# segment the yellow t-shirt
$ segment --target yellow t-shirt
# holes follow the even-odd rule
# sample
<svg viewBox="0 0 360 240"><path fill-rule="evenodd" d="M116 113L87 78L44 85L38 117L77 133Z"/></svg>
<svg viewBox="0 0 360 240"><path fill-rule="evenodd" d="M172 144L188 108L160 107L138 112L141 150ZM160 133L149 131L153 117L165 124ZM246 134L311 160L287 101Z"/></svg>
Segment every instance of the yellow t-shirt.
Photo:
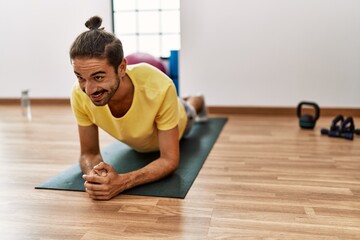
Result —
<svg viewBox="0 0 360 240"><path fill-rule="evenodd" d="M80 88L77 82L72 89L71 105L77 121L80 126L89 126L94 124L101 128L115 138L138 151L143 152L155 151L159 149L158 140L158 130L169 130L178 125L179 131L179 140L185 129L187 121L186 113L184 107L177 97L175 86L170 78L154 67L148 64L142 63L128 66L126 72L132 81L134 88L134 95L132 104L129 110L124 116L117 118L112 115L108 105L102 106L95 106L90 99Z"/></svg>

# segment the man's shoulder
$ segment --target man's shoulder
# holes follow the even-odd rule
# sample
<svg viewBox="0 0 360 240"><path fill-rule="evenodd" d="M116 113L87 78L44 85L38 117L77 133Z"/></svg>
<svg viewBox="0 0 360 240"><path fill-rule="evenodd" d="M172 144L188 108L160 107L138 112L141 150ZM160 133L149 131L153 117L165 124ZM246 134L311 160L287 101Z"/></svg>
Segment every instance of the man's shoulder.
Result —
<svg viewBox="0 0 360 240"><path fill-rule="evenodd" d="M77 103L82 103L87 102L88 99L86 95L81 89L78 83L79 82L75 82L72 87L71 94L71 102L72 104Z"/></svg>
<svg viewBox="0 0 360 240"><path fill-rule="evenodd" d="M157 90L169 88L168 87L172 84L172 81L168 76L158 69L151 65L146 63L138 63L140 64L128 65L127 72L127 73L133 82L135 86L142 87L144 87L152 89L159 89Z"/></svg>
<svg viewBox="0 0 360 240"><path fill-rule="evenodd" d="M142 77L141 78L145 77L154 76L163 76L163 78L165 74L155 67L147 63L137 63L139 64L135 64L129 65L127 67L127 73L133 77L136 78Z"/></svg>
<svg viewBox="0 0 360 240"><path fill-rule="evenodd" d="M74 82L73 87L72 85L71 93L73 97L76 96L81 96L82 90L81 90L78 82Z"/></svg>

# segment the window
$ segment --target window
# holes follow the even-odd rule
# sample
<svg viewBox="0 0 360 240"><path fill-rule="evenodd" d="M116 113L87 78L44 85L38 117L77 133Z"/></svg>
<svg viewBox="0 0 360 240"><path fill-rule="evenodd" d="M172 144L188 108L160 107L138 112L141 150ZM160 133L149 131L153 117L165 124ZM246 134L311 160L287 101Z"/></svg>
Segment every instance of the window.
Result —
<svg viewBox="0 0 360 240"><path fill-rule="evenodd" d="M170 50L180 50L180 0L113 0L113 9L114 33L119 37L123 44L125 56L135 52L143 52L148 53L156 57L169 57L170 53Z"/></svg>

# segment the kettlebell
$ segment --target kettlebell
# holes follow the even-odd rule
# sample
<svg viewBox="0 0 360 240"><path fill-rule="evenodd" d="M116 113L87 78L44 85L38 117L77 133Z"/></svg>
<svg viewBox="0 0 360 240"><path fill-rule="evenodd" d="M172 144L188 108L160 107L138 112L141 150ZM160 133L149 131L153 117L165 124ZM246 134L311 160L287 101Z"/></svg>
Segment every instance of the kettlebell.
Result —
<svg viewBox="0 0 360 240"><path fill-rule="evenodd" d="M319 106L315 103L314 102L310 102L302 101L304 102L300 102L297 107L297 115L299 119L299 125L301 128L308 129L313 129L315 126L316 122L318 119L320 115L320 110ZM315 113L314 115L306 114L302 114L302 110L303 106L309 106L313 108Z"/></svg>

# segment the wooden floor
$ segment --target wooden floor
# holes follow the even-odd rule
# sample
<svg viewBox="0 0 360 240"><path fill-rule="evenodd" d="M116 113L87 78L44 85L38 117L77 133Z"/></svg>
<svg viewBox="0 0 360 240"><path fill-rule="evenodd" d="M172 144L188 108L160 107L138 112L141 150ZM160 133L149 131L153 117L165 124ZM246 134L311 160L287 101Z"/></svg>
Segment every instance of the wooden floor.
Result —
<svg viewBox="0 0 360 240"><path fill-rule="evenodd" d="M360 135L353 141L331 138L320 135L320 127L329 127L331 118L321 117L314 131L300 130L295 116L281 117L254 116L244 115L229 116L229 120L185 199L175 199L120 195L112 200L104 202L90 200L86 193L65 191L35 190L34 186L53 176L77 162L79 148L76 123L68 106L33 106L33 121L27 122L21 115L20 106L0 106L0 239L175 239L299 239L303 240L312 239L360 239ZM115 141L102 132L101 137L103 147ZM360 119L355 119L355 124L360 125Z"/></svg>

